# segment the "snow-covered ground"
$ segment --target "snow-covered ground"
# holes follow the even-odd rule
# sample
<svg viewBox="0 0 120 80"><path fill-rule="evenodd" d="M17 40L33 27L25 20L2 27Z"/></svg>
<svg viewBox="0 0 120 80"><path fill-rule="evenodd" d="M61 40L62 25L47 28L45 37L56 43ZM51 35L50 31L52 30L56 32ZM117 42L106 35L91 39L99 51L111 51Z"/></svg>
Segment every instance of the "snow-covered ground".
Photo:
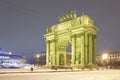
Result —
<svg viewBox="0 0 120 80"><path fill-rule="evenodd" d="M12 73L6 74L0 74L0 80L120 80L120 70L95 70L91 71L85 70L87 71L83 71L67 72L68 71L64 72L53 72L55 71L51 72L47 72L41 73L42 72L38 73L14 73L10 74Z"/></svg>

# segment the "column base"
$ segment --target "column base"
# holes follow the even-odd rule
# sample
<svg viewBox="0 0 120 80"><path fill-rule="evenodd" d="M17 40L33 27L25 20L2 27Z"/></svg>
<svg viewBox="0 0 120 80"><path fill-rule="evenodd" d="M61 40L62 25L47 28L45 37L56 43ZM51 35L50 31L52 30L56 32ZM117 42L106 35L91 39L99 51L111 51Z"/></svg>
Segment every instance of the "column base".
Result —
<svg viewBox="0 0 120 80"><path fill-rule="evenodd" d="M95 64L74 64L76 65L72 65L72 67L80 69L83 69L87 68L88 69L97 68L97 65Z"/></svg>

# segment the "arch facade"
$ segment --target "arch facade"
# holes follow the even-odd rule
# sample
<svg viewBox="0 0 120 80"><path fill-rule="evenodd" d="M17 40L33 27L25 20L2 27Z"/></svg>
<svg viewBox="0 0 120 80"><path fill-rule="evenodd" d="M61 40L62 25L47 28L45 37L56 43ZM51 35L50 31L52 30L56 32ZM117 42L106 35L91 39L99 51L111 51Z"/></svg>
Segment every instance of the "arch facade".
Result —
<svg viewBox="0 0 120 80"><path fill-rule="evenodd" d="M98 29L93 23L93 21L88 15L82 14L82 16L78 17L77 18L76 13L75 11L71 11L62 16L59 16L58 19L59 23L54 25L47 28L47 34L44 35L44 36L46 40L46 64L47 66L58 65L67 65L66 56L66 49L69 44L71 44L71 54L72 52L71 59L71 64L72 66L77 65L83 65L92 64L96 64L96 34L98 30Z"/></svg>

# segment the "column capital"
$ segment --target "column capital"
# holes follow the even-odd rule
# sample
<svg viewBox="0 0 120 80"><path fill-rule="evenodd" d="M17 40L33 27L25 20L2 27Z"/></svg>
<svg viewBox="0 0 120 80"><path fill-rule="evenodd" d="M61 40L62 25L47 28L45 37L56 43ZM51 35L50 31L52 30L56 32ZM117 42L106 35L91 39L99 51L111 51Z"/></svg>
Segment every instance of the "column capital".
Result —
<svg viewBox="0 0 120 80"><path fill-rule="evenodd" d="M72 34L71 37L76 37L76 34Z"/></svg>
<svg viewBox="0 0 120 80"><path fill-rule="evenodd" d="M94 33L93 37L96 38L97 37Z"/></svg>
<svg viewBox="0 0 120 80"><path fill-rule="evenodd" d="M80 35L85 35L85 32L81 32Z"/></svg>
<svg viewBox="0 0 120 80"><path fill-rule="evenodd" d="M82 36L81 35L80 33L75 35L78 37Z"/></svg>
<svg viewBox="0 0 120 80"><path fill-rule="evenodd" d="M52 39L51 42L55 42L56 40L57 39Z"/></svg>
<svg viewBox="0 0 120 80"><path fill-rule="evenodd" d="M89 36L93 36L93 34L92 33L88 33Z"/></svg>
<svg viewBox="0 0 120 80"><path fill-rule="evenodd" d="M46 40L47 44L49 42L53 42L57 40L56 39L52 39L50 40Z"/></svg>
<svg viewBox="0 0 120 80"><path fill-rule="evenodd" d="M46 40L46 43L49 43L50 41L51 40Z"/></svg>

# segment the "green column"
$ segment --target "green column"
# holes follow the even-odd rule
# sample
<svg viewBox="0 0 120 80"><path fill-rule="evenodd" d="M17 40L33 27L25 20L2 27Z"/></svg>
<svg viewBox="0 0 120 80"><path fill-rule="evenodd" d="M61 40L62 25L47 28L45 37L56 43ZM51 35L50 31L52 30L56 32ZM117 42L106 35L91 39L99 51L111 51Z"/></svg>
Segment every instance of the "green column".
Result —
<svg viewBox="0 0 120 80"><path fill-rule="evenodd" d="M56 65L59 65L59 55L60 51L59 53L60 49L59 50L57 45L57 47L56 50L57 48L56 53Z"/></svg>
<svg viewBox="0 0 120 80"><path fill-rule="evenodd" d="M81 62L81 34L78 34L78 38L77 45L77 51L76 49L77 53L78 64L82 63Z"/></svg>
<svg viewBox="0 0 120 80"><path fill-rule="evenodd" d="M92 34L89 34L89 64L92 64L92 58L93 48L92 50L93 46Z"/></svg>
<svg viewBox="0 0 120 80"><path fill-rule="evenodd" d="M47 47L46 52L46 65L49 65L49 59L50 53L49 52L50 46L50 42L48 41L46 41L47 45L46 43L46 49Z"/></svg>
<svg viewBox="0 0 120 80"><path fill-rule="evenodd" d="M52 63L53 61L52 65L55 65L56 61L56 53L55 55L56 51L56 47L55 40L52 40L52 46L53 48L52 53L53 57L52 61L53 59Z"/></svg>
<svg viewBox="0 0 120 80"><path fill-rule="evenodd" d="M67 63L67 61L66 54L67 56L66 52L66 48L65 47L64 56L64 65L68 64Z"/></svg>
<svg viewBox="0 0 120 80"><path fill-rule="evenodd" d="M81 64L85 64L85 34L83 32L81 35Z"/></svg>
<svg viewBox="0 0 120 80"><path fill-rule="evenodd" d="M96 64L96 35L94 35L93 38L93 63Z"/></svg>
<svg viewBox="0 0 120 80"><path fill-rule="evenodd" d="M72 65L76 64L75 63L75 36L72 36Z"/></svg>
<svg viewBox="0 0 120 80"><path fill-rule="evenodd" d="M85 59L86 62L84 63L88 64L88 58L89 60L88 55L89 57L88 52L88 34L86 32L85 37L85 57L86 61Z"/></svg>

